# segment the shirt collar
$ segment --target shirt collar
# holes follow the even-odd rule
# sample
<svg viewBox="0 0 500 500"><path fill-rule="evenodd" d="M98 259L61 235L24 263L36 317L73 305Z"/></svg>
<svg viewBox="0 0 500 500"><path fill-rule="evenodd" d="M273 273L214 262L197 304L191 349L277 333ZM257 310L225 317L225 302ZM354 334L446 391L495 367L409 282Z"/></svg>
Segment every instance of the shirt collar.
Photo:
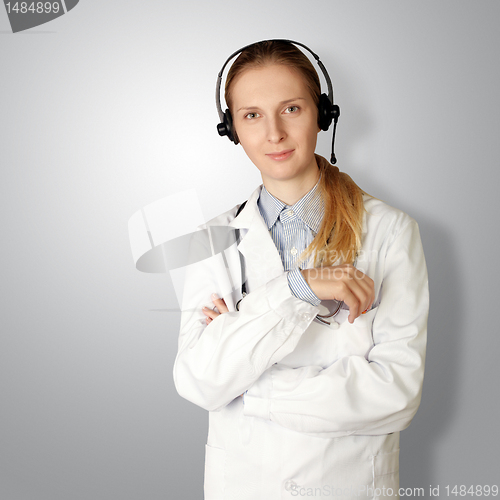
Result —
<svg viewBox="0 0 500 500"><path fill-rule="evenodd" d="M305 195L292 206L287 205L275 197L263 186L258 202L258 206L261 214L269 230L276 222L284 208L291 209L296 217L300 218L311 230L317 233L319 229L324 213L324 202L319 186L320 178L314 187Z"/></svg>

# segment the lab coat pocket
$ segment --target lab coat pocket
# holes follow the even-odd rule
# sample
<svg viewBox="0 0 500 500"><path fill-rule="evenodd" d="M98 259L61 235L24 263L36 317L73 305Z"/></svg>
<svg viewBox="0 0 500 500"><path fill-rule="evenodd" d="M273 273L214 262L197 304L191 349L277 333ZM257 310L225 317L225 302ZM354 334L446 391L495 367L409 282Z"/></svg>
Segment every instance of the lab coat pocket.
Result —
<svg viewBox="0 0 500 500"><path fill-rule="evenodd" d="M226 452L224 449L212 447L207 444L205 447L205 466L204 489L204 500L223 500L224 496L225 482L225 470Z"/></svg>
<svg viewBox="0 0 500 500"><path fill-rule="evenodd" d="M374 491L374 500L385 498L395 499L399 498L398 492L399 488L399 449L389 453L383 453L373 456Z"/></svg>

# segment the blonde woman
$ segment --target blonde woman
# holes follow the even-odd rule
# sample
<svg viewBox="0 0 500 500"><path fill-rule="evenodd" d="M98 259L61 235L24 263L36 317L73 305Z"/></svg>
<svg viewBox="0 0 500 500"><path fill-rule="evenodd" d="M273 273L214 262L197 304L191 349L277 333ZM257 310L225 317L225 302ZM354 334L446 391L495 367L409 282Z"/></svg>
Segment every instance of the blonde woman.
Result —
<svg viewBox="0 0 500 500"><path fill-rule="evenodd" d="M364 193L346 174L315 153L317 133L325 127L325 113L336 120L338 113L321 93L319 76L297 42L270 40L243 48L227 73L224 97L228 106L222 127L242 148L261 173L263 183L250 196L243 208L239 205L206 224L204 229L225 227L236 232L237 242L188 269L178 351L174 367L174 382L180 395L209 411L209 430L206 448L205 500L284 499L305 496L320 498L398 498L399 479L399 433L409 425L419 405L424 371L428 301L427 273L417 223L406 214Z"/></svg>

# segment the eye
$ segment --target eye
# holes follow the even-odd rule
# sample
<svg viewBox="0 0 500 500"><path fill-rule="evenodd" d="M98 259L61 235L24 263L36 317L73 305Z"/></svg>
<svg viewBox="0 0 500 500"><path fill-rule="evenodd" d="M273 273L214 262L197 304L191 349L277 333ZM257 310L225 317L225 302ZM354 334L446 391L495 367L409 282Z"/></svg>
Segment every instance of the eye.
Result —
<svg viewBox="0 0 500 500"><path fill-rule="evenodd" d="M300 108L297 106L289 106L285 109L285 113L289 113L288 114L292 113L296 113Z"/></svg>
<svg viewBox="0 0 500 500"><path fill-rule="evenodd" d="M254 112L250 112L245 115L244 118L250 120L257 118L259 115L258 113Z"/></svg>

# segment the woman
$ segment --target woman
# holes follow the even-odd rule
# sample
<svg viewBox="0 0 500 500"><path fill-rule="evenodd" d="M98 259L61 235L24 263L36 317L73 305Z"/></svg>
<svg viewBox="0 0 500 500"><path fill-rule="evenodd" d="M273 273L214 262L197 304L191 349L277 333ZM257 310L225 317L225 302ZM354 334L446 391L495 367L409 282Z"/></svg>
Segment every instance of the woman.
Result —
<svg viewBox="0 0 500 500"><path fill-rule="evenodd" d="M424 368L428 303L427 273L417 225L409 216L365 194L348 176L315 153L321 95L319 78L308 58L292 43L285 41L262 41L244 49L228 71L225 92L234 136L260 171L263 182L245 203L210 221L204 228L226 227L238 231L239 243L213 251L212 257L190 267L186 282L178 352L174 367L174 379L179 395L210 411L205 474L205 499L276 499L300 496L355 498L397 498L399 479L399 432L408 426L419 405ZM324 313L323 304L342 304L336 317L317 321L317 313ZM240 302L242 281L247 293ZM200 240L193 247L205 247Z"/></svg>

